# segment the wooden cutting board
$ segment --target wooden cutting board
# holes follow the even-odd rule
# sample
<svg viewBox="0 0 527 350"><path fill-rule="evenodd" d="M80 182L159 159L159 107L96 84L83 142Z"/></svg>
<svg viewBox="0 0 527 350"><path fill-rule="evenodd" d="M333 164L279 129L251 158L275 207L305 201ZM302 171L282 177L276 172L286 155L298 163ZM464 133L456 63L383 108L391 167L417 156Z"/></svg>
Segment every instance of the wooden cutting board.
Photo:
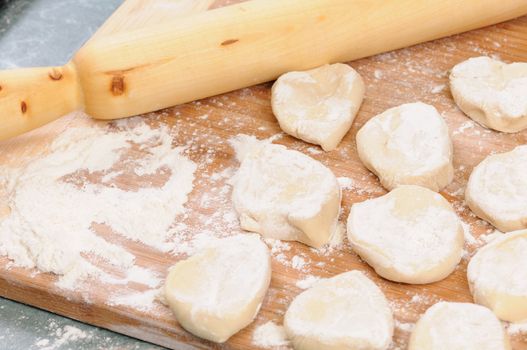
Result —
<svg viewBox="0 0 527 350"><path fill-rule="evenodd" d="M452 203L463 220L468 223L477 242L466 246L467 256L452 275L440 282L418 286L390 282L380 278L352 252L347 243L334 251L316 252L301 244L289 243L290 250L273 255L273 274L271 287L255 322L221 346L195 338L180 328L168 308L160 304L147 312L126 306L110 306L107 296L122 289L139 292L148 288L137 284L118 286L94 282L91 287L77 291L65 291L55 287L56 276L9 266L9 259L0 258L0 295L82 321L175 349L253 349L252 335L255 328L271 319L281 325L283 315L290 301L302 290L295 283L309 275L327 277L353 269L362 270L378 284L390 300L397 322L392 349L405 349L411 326L428 307L439 300L472 302L466 279L466 262L477 248L485 243L477 238L492 231L491 226L473 216L463 201L463 189L473 167L490 153L507 151L518 145L527 143L527 131L515 134L505 134L487 130L471 122L455 105L448 89L448 69L468 57L484 55L496 56L506 61L527 61L527 16L487 28L350 63L364 78L367 86L366 97L356 120L337 150L326 153L313 146L285 135L275 141L305 153L329 166L336 175L351 178L354 186L343 191L342 222L348 215L350 204L386 193L375 178L362 165L356 153L355 134L368 119L390 107L409 102L421 101L434 105L448 122L454 144L455 180L442 194ZM193 147L189 157L199 165L194 188L187 204L189 216L186 221L194 235L204 228L203 217L213 217L208 226L218 229L223 228L222 217L213 214L232 209L228 193L219 194L214 190L225 185L225 179L211 183L209 175L237 167L232 150L224 140L243 132L265 138L281 133L271 110L270 101L271 82L269 83L157 112L144 117L149 121L155 119L179 130L176 137L178 144L192 143L200 147ZM34 132L0 144L0 167L12 164L39 152L68 126L95 122L81 115L68 117ZM172 20L183 8L166 6L159 12L161 1L128 0L98 33L96 37L162 20ZM162 254L138 243L124 242L124 246L136 255L138 263L164 275L168 267L183 257ZM527 335L515 335L512 339L515 350L527 350ZM230 1L208 1L196 7L183 9L186 13L203 10L212 2L213 7L225 5ZM301 257L307 264L301 268L290 263L293 256ZM203 199L212 195L214 199L205 206ZM100 235L111 237L112 233L101 230Z"/></svg>

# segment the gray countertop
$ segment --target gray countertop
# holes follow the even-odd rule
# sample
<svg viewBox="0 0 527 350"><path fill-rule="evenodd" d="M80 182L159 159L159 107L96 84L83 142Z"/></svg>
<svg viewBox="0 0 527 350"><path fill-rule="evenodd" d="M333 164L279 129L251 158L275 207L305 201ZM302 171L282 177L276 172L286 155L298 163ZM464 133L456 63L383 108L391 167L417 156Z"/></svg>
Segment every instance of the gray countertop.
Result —
<svg viewBox="0 0 527 350"><path fill-rule="evenodd" d="M95 31L123 0L0 0L0 69L17 67L61 65L67 62L72 55ZM0 297L0 350L52 350L75 349L155 350L161 348L124 336L21 304Z"/></svg>

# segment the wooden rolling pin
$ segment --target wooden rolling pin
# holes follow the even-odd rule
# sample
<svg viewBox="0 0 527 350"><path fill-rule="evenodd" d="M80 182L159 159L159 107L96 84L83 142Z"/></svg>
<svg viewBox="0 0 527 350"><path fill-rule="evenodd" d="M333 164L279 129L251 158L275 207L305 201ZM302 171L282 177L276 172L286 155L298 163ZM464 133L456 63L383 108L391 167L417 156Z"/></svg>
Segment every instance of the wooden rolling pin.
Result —
<svg viewBox="0 0 527 350"><path fill-rule="evenodd" d="M348 61L504 21L527 13L527 0L521 0L253 0L247 2L192 15L176 21L167 21L141 29L131 30L92 40L77 53L71 62L62 67L51 67L8 70L0 72L0 140L20 134L40 126L75 110L83 110L94 118L111 119L131 116L164 108L271 80L288 71L308 69L327 63Z"/></svg>

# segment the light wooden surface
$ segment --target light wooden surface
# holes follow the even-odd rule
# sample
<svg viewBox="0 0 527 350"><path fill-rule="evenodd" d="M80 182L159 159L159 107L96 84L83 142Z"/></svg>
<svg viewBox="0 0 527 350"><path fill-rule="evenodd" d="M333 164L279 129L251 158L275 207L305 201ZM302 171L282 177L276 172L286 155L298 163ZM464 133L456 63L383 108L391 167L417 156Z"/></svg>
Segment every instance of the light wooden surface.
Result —
<svg viewBox="0 0 527 350"><path fill-rule="evenodd" d="M517 145L527 143L527 131L515 134L505 134L489 131L477 125L473 126L454 104L447 85L448 70L455 64L469 57L483 55L496 55L506 61L527 61L527 16L506 23L394 52L350 63L364 77L367 87L365 101L350 131L336 150L328 153L312 151L318 148L285 135L275 141L308 154L330 167L336 175L350 177L354 183L354 189L343 191L343 207L341 222L346 219L351 204L385 193L376 179L362 165L356 153L355 134L368 119L386 109L406 102L421 101L432 104L440 111L448 123L454 143L455 180L442 194L453 203L460 216L471 225L474 236L487 233L492 227L474 217L464 203L462 191L473 167L491 152L507 151ZM146 290L142 285L112 286L92 281L90 286L75 292L64 292L54 286L55 276L11 267L7 259L0 257L0 295L89 323L172 348L185 349L199 348L244 349L256 348L250 340L255 327L270 320L280 323L288 304L301 290L294 284L308 274L325 277L353 269L363 270L380 286L390 301L398 323L392 349L404 349L409 335L404 324L415 322L421 313L438 300L471 301L465 274L468 257L464 259L454 273L444 280L433 284L417 286L389 282L380 278L352 252L348 245L332 252L318 253L301 244L291 243L291 250L284 253L287 259L299 254L310 263L301 271L274 257L271 287L255 322L221 346L197 339L180 328L168 309L159 303L154 310L142 311L128 307L108 305L108 295L123 289L138 291ZM194 143L190 156L199 166L193 191L187 204L189 216L185 221L193 234L212 228L220 230L228 227L216 213L230 210L229 194L218 194L225 181L211 183L210 175L237 166L232 149L223 141L239 133L253 134L262 139L281 133L270 107L270 83L168 109L146 117L154 123L161 121L179 130L176 137L178 144ZM61 120L45 128L0 144L0 165L17 164L46 146L64 128L77 123L97 123L80 116ZM140 244L127 242L125 247L136 255L138 263L162 274L176 261L184 257L161 254ZM527 336L513 338L514 350L527 350ZM477 248L478 244L466 246L469 256ZM202 205L206 194L214 199L208 205ZM101 230L99 234L110 237L112 233ZM206 224L203 218L217 218Z"/></svg>
<svg viewBox="0 0 527 350"><path fill-rule="evenodd" d="M150 25L156 25L164 22L173 21L192 14L207 11L215 2L215 0L180 0L176 3L165 0L160 1L146 0L126 0L107 20L87 42L91 42L100 38L110 35L143 28Z"/></svg>

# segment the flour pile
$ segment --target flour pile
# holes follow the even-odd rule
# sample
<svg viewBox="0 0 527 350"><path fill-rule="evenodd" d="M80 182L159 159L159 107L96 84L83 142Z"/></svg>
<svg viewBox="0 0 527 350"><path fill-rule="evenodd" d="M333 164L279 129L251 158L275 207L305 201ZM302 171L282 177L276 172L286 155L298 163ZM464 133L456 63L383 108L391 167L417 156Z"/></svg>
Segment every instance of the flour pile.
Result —
<svg viewBox="0 0 527 350"><path fill-rule="evenodd" d="M173 247L168 238L174 233L172 228L177 215L183 213L187 196L192 190L196 165L182 154L183 147L172 148L173 139L167 126L161 125L152 128L139 117L95 127L89 126L71 128L57 137L46 152L23 168L3 170L0 179L5 187L10 214L0 220L0 253L12 260L14 265L30 268L36 267L43 272L52 272L61 276L58 285L63 288L72 289L79 280L91 276L112 279L110 275L94 264L107 264L111 267L135 271L134 256L124 248L109 241L97 234L101 225L122 236L111 240L125 239L142 243L161 251L168 251ZM165 183L156 183L157 179L162 179Z"/></svg>
<svg viewBox="0 0 527 350"><path fill-rule="evenodd" d="M284 328L276 324L272 321L269 321L257 327L254 332L252 342L253 344L263 348L271 348L281 346L285 346L289 345L289 341L287 339L287 335Z"/></svg>

